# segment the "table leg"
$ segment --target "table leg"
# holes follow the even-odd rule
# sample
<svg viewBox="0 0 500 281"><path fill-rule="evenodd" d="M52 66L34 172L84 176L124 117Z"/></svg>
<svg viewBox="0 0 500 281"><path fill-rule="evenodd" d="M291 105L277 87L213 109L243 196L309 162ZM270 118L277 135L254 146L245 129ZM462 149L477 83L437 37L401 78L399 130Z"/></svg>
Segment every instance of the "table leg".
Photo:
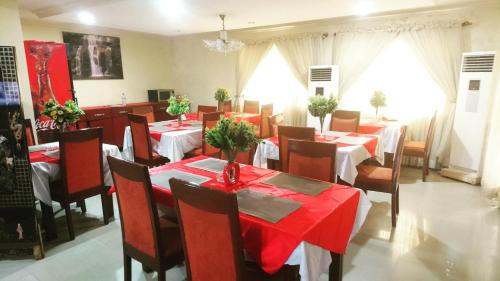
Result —
<svg viewBox="0 0 500 281"><path fill-rule="evenodd" d="M52 207L52 205L48 205L43 202L40 201L41 208L42 212L42 219L45 230L45 232L46 240L50 241L51 240L57 239L57 231L54 214Z"/></svg>
<svg viewBox="0 0 500 281"><path fill-rule="evenodd" d="M343 276L343 255L331 252L332 263L331 263L329 271L329 281L341 281Z"/></svg>
<svg viewBox="0 0 500 281"><path fill-rule="evenodd" d="M108 209L108 214L109 214L108 218L113 218L114 216L113 196L111 195L107 195L109 196L105 196L107 201L105 205ZM108 192L111 187L107 186L105 186L106 194L108 194Z"/></svg>

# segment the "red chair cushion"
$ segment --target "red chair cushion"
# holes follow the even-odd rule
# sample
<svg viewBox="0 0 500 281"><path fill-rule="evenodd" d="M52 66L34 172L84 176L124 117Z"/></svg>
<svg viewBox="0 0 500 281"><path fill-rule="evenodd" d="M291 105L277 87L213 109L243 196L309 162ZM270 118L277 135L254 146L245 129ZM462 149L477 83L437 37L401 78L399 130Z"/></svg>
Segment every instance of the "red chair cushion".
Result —
<svg viewBox="0 0 500 281"><path fill-rule="evenodd" d="M82 142L69 142L65 144L65 164L64 162L66 173L66 178L68 193L72 194L96 187L103 186L103 179L101 173L101 166L102 160L99 154L99 145L100 147L99 139L94 139Z"/></svg>
<svg viewBox="0 0 500 281"><path fill-rule="evenodd" d="M372 166L368 165L358 165L357 168L358 174L356 178L355 186L359 185L360 187L365 186L382 189L389 189L392 185L392 169L383 167Z"/></svg>
<svg viewBox="0 0 500 281"><path fill-rule="evenodd" d="M331 170L332 164L332 157L308 157L297 153L291 152L290 155L288 171L290 174L300 176L307 177L328 182L331 180L331 176L332 172Z"/></svg>
<svg viewBox="0 0 500 281"><path fill-rule="evenodd" d="M358 119L356 118L349 119L345 119L333 117L333 129L334 131L345 132L355 132L357 131Z"/></svg>

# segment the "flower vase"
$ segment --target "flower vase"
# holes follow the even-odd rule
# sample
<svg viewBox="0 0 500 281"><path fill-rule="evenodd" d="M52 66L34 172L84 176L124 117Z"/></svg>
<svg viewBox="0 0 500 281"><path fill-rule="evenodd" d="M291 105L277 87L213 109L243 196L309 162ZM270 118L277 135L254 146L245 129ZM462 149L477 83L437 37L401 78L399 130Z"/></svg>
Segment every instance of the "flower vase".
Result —
<svg viewBox="0 0 500 281"><path fill-rule="evenodd" d="M182 115L178 115L177 122L178 122L178 126L181 127L183 123L182 122Z"/></svg>
<svg viewBox="0 0 500 281"><path fill-rule="evenodd" d="M323 133L323 126L324 124L325 116L321 116L319 117L320 125L320 134L322 137Z"/></svg>
<svg viewBox="0 0 500 281"><path fill-rule="evenodd" d="M227 188L230 188L239 182L240 172L240 167L239 163L235 162L234 162L237 152L231 151L225 151L223 152L227 157L227 164L224 168L223 173L223 177L224 183Z"/></svg>

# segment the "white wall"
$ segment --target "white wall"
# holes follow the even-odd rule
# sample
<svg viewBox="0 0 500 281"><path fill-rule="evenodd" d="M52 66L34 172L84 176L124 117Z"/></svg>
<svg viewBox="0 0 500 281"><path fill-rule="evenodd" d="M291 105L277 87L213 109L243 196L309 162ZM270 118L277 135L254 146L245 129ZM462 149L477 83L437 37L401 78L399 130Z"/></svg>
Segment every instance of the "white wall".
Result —
<svg viewBox="0 0 500 281"><path fill-rule="evenodd" d="M2 0L0 3L0 45L5 46L16 46L16 55L18 78L21 96L22 104L24 111L25 118L29 118L33 120L33 110L28 75L25 55L23 41L21 25L18 7L17 6L17 1L13 0Z"/></svg>
<svg viewBox="0 0 500 281"><path fill-rule="evenodd" d="M147 101L147 90L158 88L171 88L169 70L172 69L169 65L170 50L168 37L111 29L98 28L90 26L76 25L55 25L31 21L22 21L22 27L24 40L31 40L63 42L62 31L85 33L120 37L123 70L124 80L75 80L74 85L80 106L89 106L121 103L121 93L126 93L127 102L140 102Z"/></svg>

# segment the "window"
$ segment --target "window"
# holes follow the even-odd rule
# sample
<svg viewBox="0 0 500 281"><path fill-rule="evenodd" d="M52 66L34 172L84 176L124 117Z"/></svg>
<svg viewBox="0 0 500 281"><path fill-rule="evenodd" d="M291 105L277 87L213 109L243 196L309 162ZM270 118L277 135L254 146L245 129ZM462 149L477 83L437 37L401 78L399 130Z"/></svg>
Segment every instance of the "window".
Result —
<svg viewBox="0 0 500 281"><path fill-rule="evenodd" d="M273 112L278 113L283 112L286 107L296 104L306 105L307 97L307 89L299 82L291 71L287 63L275 45L273 46L267 55L263 58L243 91L244 98L247 100L259 100L261 104L274 103Z"/></svg>
<svg viewBox="0 0 500 281"><path fill-rule="evenodd" d="M341 105L342 108L362 111L362 115L367 116L375 116L375 109L371 106L369 101L375 90L382 90L386 96L387 102L387 107L379 109L381 115L388 117L395 118L408 123L418 119L432 116L435 110L440 110L444 107L445 95L441 89L430 76L425 67L417 58L409 46L402 39L397 39L388 46L373 62L353 85L347 91L342 98Z"/></svg>

